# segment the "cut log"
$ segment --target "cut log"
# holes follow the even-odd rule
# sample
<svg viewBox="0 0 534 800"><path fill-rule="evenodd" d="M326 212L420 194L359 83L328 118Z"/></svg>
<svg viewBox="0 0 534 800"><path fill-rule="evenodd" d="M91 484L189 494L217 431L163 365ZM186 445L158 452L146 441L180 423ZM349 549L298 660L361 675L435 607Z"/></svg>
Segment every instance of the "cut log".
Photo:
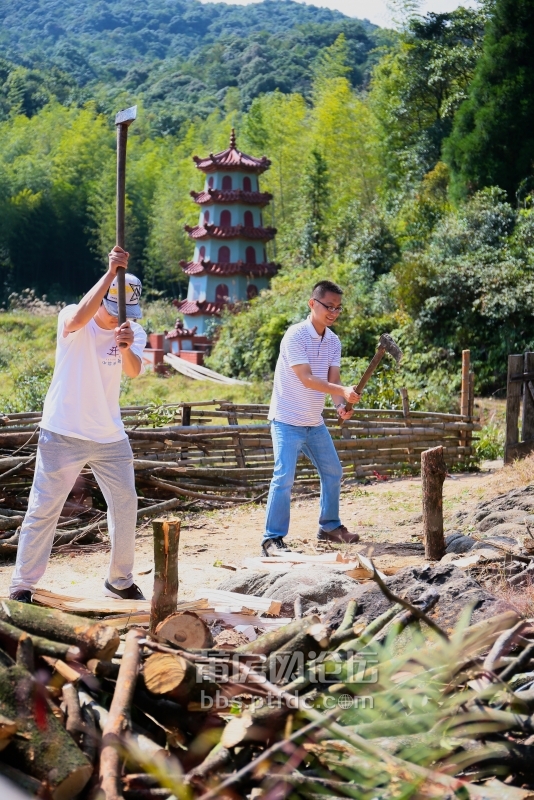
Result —
<svg viewBox="0 0 534 800"><path fill-rule="evenodd" d="M35 654L48 656L68 661L79 660L82 654L79 647L52 641L43 637L30 634ZM0 643L5 650L13 657L15 656L18 643L23 631L11 624L0 620Z"/></svg>
<svg viewBox="0 0 534 800"><path fill-rule="evenodd" d="M71 683L68 683L63 686L62 693L67 716L66 723L66 729L78 746L81 744L83 734L85 733L85 727L82 716L78 694L75 686Z"/></svg>
<svg viewBox="0 0 534 800"><path fill-rule="evenodd" d="M0 714L0 752L6 748L17 731L18 726L15 720L13 720Z"/></svg>
<svg viewBox="0 0 534 800"><path fill-rule="evenodd" d="M70 800L82 790L92 774L92 766L50 710L35 681L28 671L18 665L7 668L0 668L0 710L10 718L17 718L19 736L14 737L5 754L5 760L37 780L47 782L53 800Z"/></svg>
<svg viewBox="0 0 534 800"><path fill-rule="evenodd" d="M31 637L25 632L23 631L18 642L16 654L16 663L27 670L32 674L35 670L35 657L33 645Z"/></svg>
<svg viewBox="0 0 534 800"><path fill-rule="evenodd" d="M311 626L320 622L320 618L316 615L312 615L299 620L296 620L276 630L268 631L260 636L255 641L242 645L235 650L239 653L250 653L267 655L280 648L295 636L306 630Z"/></svg>
<svg viewBox="0 0 534 800"><path fill-rule="evenodd" d="M0 762L0 775L6 778L25 792L32 798L46 796L47 788L44 782L42 782L19 770L3 762Z"/></svg>
<svg viewBox="0 0 534 800"><path fill-rule="evenodd" d="M105 800L122 800L120 773L121 758L118 750L122 736L128 725L128 717L130 705L138 675L140 660L140 652L139 641L145 634L134 629L128 632L123 656L121 662L118 678L107 721L103 730L100 769L101 787L104 794Z"/></svg>
<svg viewBox="0 0 534 800"><path fill-rule="evenodd" d="M430 560L440 560L444 555L446 549L443 528L443 506L442 489L447 470L444 458L443 447L439 446L425 451L421 455L422 498L423 504L423 519L425 550L425 557Z"/></svg>
<svg viewBox="0 0 534 800"><path fill-rule="evenodd" d="M326 626L321 623L316 623L306 628L287 642L279 649L271 653L266 662L265 671L268 681L275 684L289 682L294 673L303 672L305 662L314 659L329 646L329 639Z"/></svg>
<svg viewBox="0 0 534 800"><path fill-rule="evenodd" d="M0 604L0 619L32 634L79 647L85 658L97 658L108 659L112 658L116 651L120 642L120 638L116 630L102 623L90 621L86 619L52 609L10 600L3 600Z"/></svg>
<svg viewBox="0 0 534 800"><path fill-rule="evenodd" d="M151 759L163 752L161 746L152 740L146 735L134 729L131 733L124 733L124 740L131 741L139 752L143 754L147 759ZM82 713L87 706L93 714L100 730L103 732L109 720L109 713L105 708L94 701L91 696L80 690L79 695L82 706Z"/></svg>
<svg viewBox="0 0 534 800"><path fill-rule="evenodd" d="M154 633L159 623L175 612L177 608L178 588L178 556L180 533L180 520L175 518L167 520L161 519L153 519L154 557L154 587L151 606L150 619L150 631Z"/></svg>
<svg viewBox="0 0 534 800"><path fill-rule="evenodd" d="M144 679L147 689L157 695L167 694L177 699L185 700L191 695L202 688L203 680L193 663L178 655L155 653L149 657L144 666Z"/></svg>
<svg viewBox="0 0 534 800"><path fill-rule="evenodd" d="M158 625L155 632L157 636L184 649L210 649L213 645L213 639L209 628L203 620L193 612L186 611L184 612L177 612L169 616Z"/></svg>

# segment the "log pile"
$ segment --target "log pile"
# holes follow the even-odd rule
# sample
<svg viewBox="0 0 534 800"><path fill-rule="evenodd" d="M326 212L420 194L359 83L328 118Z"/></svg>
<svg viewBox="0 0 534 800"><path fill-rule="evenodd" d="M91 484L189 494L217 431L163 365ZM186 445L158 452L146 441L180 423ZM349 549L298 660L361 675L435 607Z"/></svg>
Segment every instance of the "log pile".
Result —
<svg viewBox="0 0 534 800"><path fill-rule="evenodd" d="M0 602L0 774L20 785L31 796L68 800L73 797L130 800L177 797L200 800L216 798L418 798L444 797L528 800L534 790L534 627L511 610L469 626L470 608L453 630L444 631L431 615L441 600L433 588L412 603L392 593L375 570L374 577L391 604L379 617L359 622L358 600L347 601L344 617L335 629L315 615L297 619L234 649L214 649L211 637L189 621L182 629L182 644L174 644L177 620L169 617L169 635L162 621L155 632L131 626L121 642L116 628L85 618L6 600Z"/></svg>
<svg viewBox="0 0 534 800"><path fill-rule="evenodd" d="M266 405L239 405L213 402L160 407L129 407L121 410L133 451L139 500L139 520L166 510L190 508L204 509L260 501L266 497L273 468L273 452ZM342 464L345 478L357 479L419 469L421 453L429 447L442 446L447 466L469 465L473 457L472 435L480 428L470 416L418 412L357 409L352 420L340 426L334 410L325 410L324 415ZM25 512L34 469L40 415L35 412L0 418L0 555L16 554L19 527ZM54 547L65 550L81 544L88 545L101 541L101 534L107 527L104 502L91 471L85 468L73 494L69 497L59 521ZM312 464L303 456L298 463L295 491L302 494L316 492L318 483L317 474Z"/></svg>

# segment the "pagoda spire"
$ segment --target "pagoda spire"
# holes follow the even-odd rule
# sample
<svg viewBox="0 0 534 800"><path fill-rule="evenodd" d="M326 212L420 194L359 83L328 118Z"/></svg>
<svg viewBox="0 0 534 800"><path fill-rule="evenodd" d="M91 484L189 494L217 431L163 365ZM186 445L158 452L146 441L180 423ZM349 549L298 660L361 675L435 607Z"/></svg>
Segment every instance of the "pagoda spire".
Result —
<svg viewBox="0 0 534 800"><path fill-rule="evenodd" d="M233 128L231 129L230 142L230 149L234 150L237 149L236 146L236 138L235 129Z"/></svg>

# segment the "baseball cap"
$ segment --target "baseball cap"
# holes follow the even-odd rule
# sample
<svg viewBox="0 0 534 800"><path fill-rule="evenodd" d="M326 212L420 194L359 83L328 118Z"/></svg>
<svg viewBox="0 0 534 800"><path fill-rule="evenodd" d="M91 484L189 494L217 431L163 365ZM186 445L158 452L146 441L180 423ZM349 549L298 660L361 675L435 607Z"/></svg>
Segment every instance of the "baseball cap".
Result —
<svg viewBox="0 0 534 800"><path fill-rule="evenodd" d="M126 317L132 319L138 319L142 317L142 312L139 305L142 289L142 283L137 277L129 273L125 273L125 295ZM115 277L108 290L103 300L103 303L107 311L114 316L118 316L118 282L117 277Z"/></svg>

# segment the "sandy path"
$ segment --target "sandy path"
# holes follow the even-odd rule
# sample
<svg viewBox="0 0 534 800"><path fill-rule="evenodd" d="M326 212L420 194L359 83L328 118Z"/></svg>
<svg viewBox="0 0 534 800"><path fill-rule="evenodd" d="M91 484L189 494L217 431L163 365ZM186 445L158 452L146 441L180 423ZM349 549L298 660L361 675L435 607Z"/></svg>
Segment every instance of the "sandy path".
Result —
<svg viewBox="0 0 534 800"><path fill-rule="evenodd" d="M183 521L180 550L180 599L191 599L198 588L204 585L214 587L232 573L214 564L221 562L239 565L244 557L259 555L259 544L262 536L265 505L241 507L201 514L180 514ZM359 532L363 543L420 541L421 524L417 517L421 511L421 483L419 478L403 478L351 488L341 495L342 521L352 530ZM53 555L40 586L55 592L87 597L100 598L109 556L104 546L100 552L84 553L83 549L72 555ZM525 473L518 475L506 470L487 469L479 473L463 474L446 479L444 486L444 504L446 520L461 506L474 504L483 498L495 495L516 485L527 483L530 476ZM293 500L290 541L311 553L317 530L318 498ZM151 596L153 575L146 572L153 567L151 528L149 521L138 531L134 577L147 597ZM414 564L413 556L400 558L394 554L376 558L378 566ZM7 594L13 563L4 563L0 568L0 597Z"/></svg>

